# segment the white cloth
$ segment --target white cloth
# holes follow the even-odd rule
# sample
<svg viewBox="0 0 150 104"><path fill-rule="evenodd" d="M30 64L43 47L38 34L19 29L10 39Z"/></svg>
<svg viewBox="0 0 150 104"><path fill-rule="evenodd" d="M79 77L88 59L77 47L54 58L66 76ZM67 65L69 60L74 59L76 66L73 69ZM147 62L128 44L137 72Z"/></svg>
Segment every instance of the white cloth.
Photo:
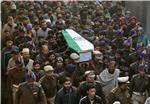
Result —
<svg viewBox="0 0 150 104"><path fill-rule="evenodd" d="M120 71L119 69L115 69L114 73L113 74L109 73L107 67L105 70L100 73L101 74L96 76L98 81L100 81L102 84L103 90L106 97L108 97L110 92L112 92L110 91L118 85L118 81L117 78L119 77Z"/></svg>
<svg viewBox="0 0 150 104"><path fill-rule="evenodd" d="M150 104L150 97L148 98L147 98L145 103L143 104Z"/></svg>
<svg viewBox="0 0 150 104"><path fill-rule="evenodd" d="M29 59L29 61L27 65L25 66L23 59L22 60L23 64L23 68L30 70L34 69L33 68L33 62L35 62L31 59Z"/></svg>

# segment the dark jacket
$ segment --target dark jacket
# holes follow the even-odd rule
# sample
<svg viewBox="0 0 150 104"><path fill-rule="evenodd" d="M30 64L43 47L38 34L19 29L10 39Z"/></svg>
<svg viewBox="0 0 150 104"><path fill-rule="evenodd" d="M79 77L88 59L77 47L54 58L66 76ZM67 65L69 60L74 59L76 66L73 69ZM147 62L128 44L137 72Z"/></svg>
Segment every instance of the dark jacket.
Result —
<svg viewBox="0 0 150 104"><path fill-rule="evenodd" d="M106 103L104 92L103 93L102 87L100 83L101 82L96 81L92 84L94 84L96 88L96 95L100 96L104 104L105 103ZM87 87L89 83L85 81L86 82L82 82L79 87L79 92L81 97L83 97L87 95L86 91L87 89Z"/></svg>
<svg viewBox="0 0 150 104"><path fill-rule="evenodd" d="M49 98L54 97L57 92L57 86L58 88L57 83L57 75L54 74L54 75L47 77L46 75L42 77L39 81L40 82L45 93L47 98Z"/></svg>
<svg viewBox="0 0 150 104"><path fill-rule="evenodd" d="M78 104L78 100L79 102L78 97L77 89L74 87L72 87L68 93L64 88L61 88L56 95L55 100L55 104Z"/></svg>
<svg viewBox="0 0 150 104"><path fill-rule="evenodd" d="M86 96L80 100L79 104L91 104L90 99ZM92 104L103 104L101 98L99 96L95 96L94 103Z"/></svg>
<svg viewBox="0 0 150 104"><path fill-rule="evenodd" d="M36 82L31 86L27 84L29 83L25 82L23 84L22 82L19 86L19 88L17 94L16 100L16 104L47 104L46 97L44 92L40 84Z"/></svg>

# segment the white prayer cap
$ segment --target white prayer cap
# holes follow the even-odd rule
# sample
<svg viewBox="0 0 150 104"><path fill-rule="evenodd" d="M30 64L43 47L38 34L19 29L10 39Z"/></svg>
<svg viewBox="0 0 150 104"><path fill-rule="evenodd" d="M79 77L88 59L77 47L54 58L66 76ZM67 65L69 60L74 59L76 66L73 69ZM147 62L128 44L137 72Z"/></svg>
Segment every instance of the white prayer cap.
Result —
<svg viewBox="0 0 150 104"><path fill-rule="evenodd" d="M118 101L116 101L112 104L122 104Z"/></svg>
<svg viewBox="0 0 150 104"><path fill-rule="evenodd" d="M125 76L127 77L118 77L117 80L118 78L118 82L123 83L124 83L128 82L129 78L129 76Z"/></svg>
<svg viewBox="0 0 150 104"><path fill-rule="evenodd" d="M102 60L103 58L103 54L99 51L93 51L93 55L94 54L96 59L98 59Z"/></svg>
<svg viewBox="0 0 150 104"><path fill-rule="evenodd" d="M76 62L78 62L80 57L77 53L72 53L71 55L70 53L70 58L74 60Z"/></svg>
<svg viewBox="0 0 150 104"><path fill-rule="evenodd" d="M95 77L95 74L93 70L90 70L85 72L85 77Z"/></svg>
<svg viewBox="0 0 150 104"><path fill-rule="evenodd" d="M22 53L29 53L29 51L30 53L29 48L23 48Z"/></svg>
<svg viewBox="0 0 150 104"><path fill-rule="evenodd" d="M46 65L44 68L45 73L46 72L55 70L54 69L51 65Z"/></svg>

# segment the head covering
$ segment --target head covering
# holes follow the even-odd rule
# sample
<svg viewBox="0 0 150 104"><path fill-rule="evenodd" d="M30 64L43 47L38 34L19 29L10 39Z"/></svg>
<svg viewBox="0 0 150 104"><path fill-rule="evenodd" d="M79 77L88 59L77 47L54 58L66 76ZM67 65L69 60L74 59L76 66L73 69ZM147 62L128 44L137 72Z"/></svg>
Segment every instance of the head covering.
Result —
<svg viewBox="0 0 150 104"><path fill-rule="evenodd" d="M146 50L143 50L139 55L139 57L142 59L144 59L148 58L148 54L147 54Z"/></svg>
<svg viewBox="0 0 150 104"><path fill-rule="evenodd" d="M91 71L86 71L84 75L86 76L84 77L95 77L95 75L94 71L89 70Z"/></svg>
<svg viewBox="0 0 150 104"><path fill-rule="evenodd" d="M63 62L63 58L61 57L57 57L57 61L59 61Z"/></svg>
<svg viewBox="0 0 150 104"><path fill-rule="evenodd" d="M118 101L116 101L112 104L122 104Z"/></svg>
<svg viewBox="0 0 150 104"><path fill-rule="evenodd" d="M117 78L119 83L127 83L129 79L129 76L125 76L127 77L119 77Z"/></svg>
<svg viewBox="0 0 150 104"><path fill-rule="evenodd" d="M80 57L77 53L72 53L71 55L70 53L70 58L74 60L76 62L78 62Z"/></svg>
<svg viewBox="0 0 150 104"><path fill-rule="evenodd" d="M126 46L130 46L131 44L131 40L129 39L126 40L122 43Z"/></svg>
<svg viewBox="0 0 150 104"><path fill-rule="evenodd" d="M137 20L136 16L132 16L131 18L130 16L130 20L129 18L130 22L133 20L137 21Z"/></svg>
<svg viewBox="0 0 150 104"><path fill-rule="evenodd" d="M137 44L136 46L136 50L141 49L142 48L142 44Z"/></svg>
<svg viewBox="0 0 150 104"><path fill-rule="evenodd" d="M11 6L12 11L13 10L16 10L16 6L14 2Z"/></svg>
<svg viewBox="0 0 150 104"><path fill-rule="evenodd" d="M125 23L125 17L120 17L118 21L119 25L124 25Z"/></svg>
<svg viewBox="0 0 150 104"><path fill-rule="evenodd" d="M55 69L50 65L46 65L45 67L44 65L44 70L45 72L52 71Z"/></svg>
<svg viewBox="0 0 150 104"><path fill-rule="evenodd" d="M22 53L29 53L29 51L30 53L29 48L23 48Z"/></svg>
<svg viewBox="0 0 150 104"><path fill-rule="evenodd" d="M144 69L145 72L145 65L144 64L140 64L138 67L138 70L141 71Z"/></svg>
<svg viewBox="0 0 150 104"><path fill-rule="evenodd" d="M123 33L125 32L118 30L116 31L118 36L123 36Z"/></svg>
<svg viewBox="0 0 150 104"><path fill-rule="evenodd" d="M103 57L103 54L99 51L93 51L93 55L94 54L96 59L101 59L102 61Z"/></svg>
<svg viewBox="0 0 150 104"><path fill-rule="evenodd" d="M32 24L30 23L28 23L26 27L28 29L26 30L31 30L32 28Z"/></svg>

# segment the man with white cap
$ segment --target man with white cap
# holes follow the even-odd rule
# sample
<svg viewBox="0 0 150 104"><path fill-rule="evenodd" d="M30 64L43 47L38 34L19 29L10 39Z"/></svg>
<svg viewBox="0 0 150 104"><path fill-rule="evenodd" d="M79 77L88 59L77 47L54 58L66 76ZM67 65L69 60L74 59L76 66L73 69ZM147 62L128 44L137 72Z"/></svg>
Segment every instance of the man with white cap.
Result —
<svg viewBox="0 0 150 104"><path fill-rule="evenodd" d="M78 63L79 61L80 56L76 53L72 53L71 52L70 57L75 63Z"/></svg>
<svg viewBox="0 0 150 104"><path fill-rule="evenodd" d="M50 104L54 104L55 95L57 92L58 85L57 87L58 82L57 77L59 77L55 74L54 73L54 68L50 65L46 65L45 67L44 65L45 76L42 77L39 82L40 82L45 93L47 98L47 103Z"/></svg>
<svg viewBox="0 0 150 104"><path fill-rule="evenodd" d="M33 62L35 62L31 59L30 58L30 52L29 48L23 48L22 53L22 58L23 68L25 68L27 70L32 70L33 68Z"/></svg>
<svg viewBox="0 0 150 104"><path fill-rule="evenodd" d="M127 85L129 77L127 76L125 77L120 77L116 78L118 79L118 86L114 88L111 92L109 96L108 104L132 104L130 96L128 90Z"/></svg>

